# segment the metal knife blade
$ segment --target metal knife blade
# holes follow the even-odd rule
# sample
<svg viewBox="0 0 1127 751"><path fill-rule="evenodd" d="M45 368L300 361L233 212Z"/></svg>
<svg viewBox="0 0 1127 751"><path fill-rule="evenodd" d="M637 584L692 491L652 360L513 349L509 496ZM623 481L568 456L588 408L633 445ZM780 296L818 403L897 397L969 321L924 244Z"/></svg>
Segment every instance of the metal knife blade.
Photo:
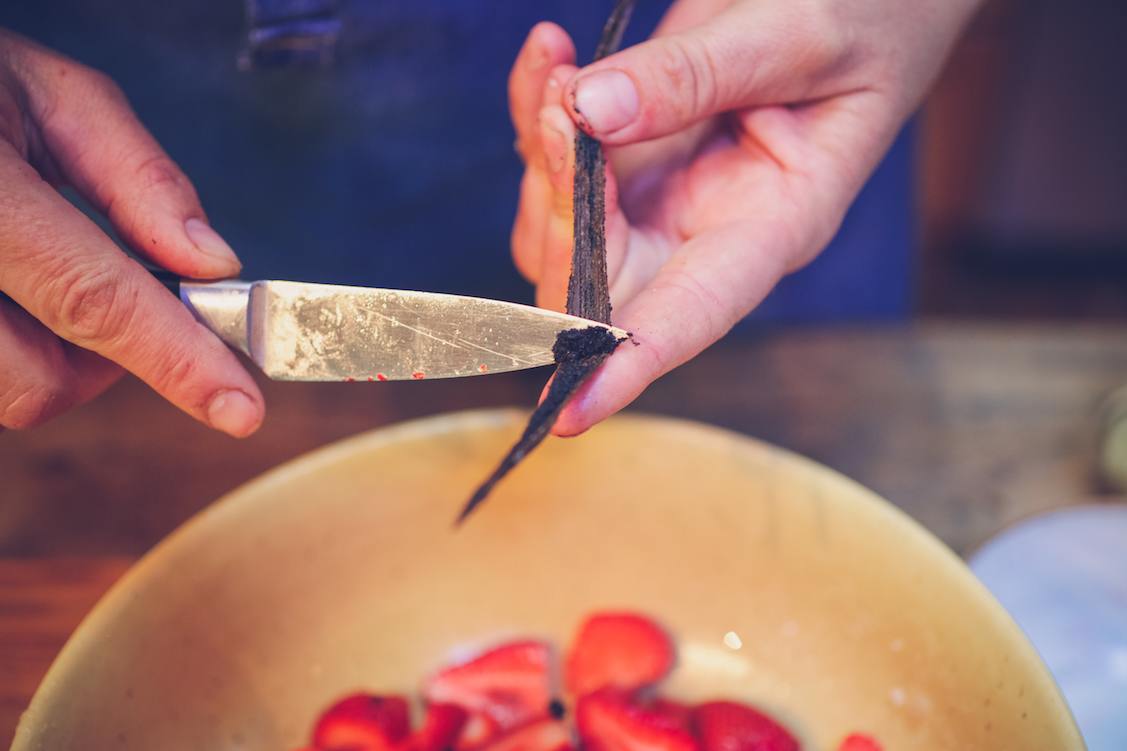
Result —
<svg viewBox="0 0 1127 751"><path fill-rule="evenodd" d="M229 345L246 353L272 379L299 381L376 381L461 377L509 371L553 364L551 348L559 331L594 326L607 329L622 340L629 335L624 330L588 320L530 306L495 300L437 293L280 281L226 281L205 283L181 281L179 295L196 317Z"/></svg>

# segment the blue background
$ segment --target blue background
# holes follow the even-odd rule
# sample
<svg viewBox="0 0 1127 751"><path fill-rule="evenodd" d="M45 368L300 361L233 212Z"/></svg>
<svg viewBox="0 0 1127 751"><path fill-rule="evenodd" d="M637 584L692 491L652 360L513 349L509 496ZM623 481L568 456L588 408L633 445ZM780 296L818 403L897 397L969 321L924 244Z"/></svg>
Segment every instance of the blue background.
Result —
<svg viewBox="0 0 1127 751"><path fill-rule="evenodd" d="M194 181L213 223L243 257L246 278L277 278L438 290L531 301L531 290L511 266L508 240L521 177L506 106L506 74L530 26L548 18L570 30L586 60L610 6L610 1L487 2L483 0L344 0L339 11L343 29L334 66L323 69L239 69L236 61L248 38L245 8L237 1L40 0L0 4L0 23L111 74L123 87L141 118ZM910 135L903 135L851 210L837 239L815 263L784 281L752 317L760 322L901 318L910 311L911 250L913 244ZM625 41L638 41L650 33L667 4L642 0Z"/></svg>

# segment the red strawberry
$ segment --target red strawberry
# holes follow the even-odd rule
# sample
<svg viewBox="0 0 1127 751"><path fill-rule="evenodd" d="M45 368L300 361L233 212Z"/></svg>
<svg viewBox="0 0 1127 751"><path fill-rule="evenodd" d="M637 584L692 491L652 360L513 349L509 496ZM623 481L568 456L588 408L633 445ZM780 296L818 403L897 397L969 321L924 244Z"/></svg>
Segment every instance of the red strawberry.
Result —
<svg viewBox="0 0 1127 751"><path fill-rule="evenodd" d="M502 728L490 715L483 712L472 713L455 745L455 751L477 751L485 745L502 734Z"/></svg>
<svg viewBox="0 0 1127 751"><path fill-rule="evenodd" d="M499 735L501 730L498 724L487 714L479 712L470 715L461 732L455 744L455 751L476 751Z"/></svg>
<svg viewBox="0 0 1127 751"><path fill-rule="evenodd" d="M576 708L576 721L580 737L587 751L698 751L698 743L677 717L634 704L626 695L608 690L603 690L581 697Z"/></svg>
<svg viewBox="0 0 1127 751"><path fill-rule="evenodd" d="M344 698L334 704L322 714L313 731L313 746L324 751L393 751L396 745L409 735L408 705L402 697L383 697L361 693L357 693Z"/></svg>
<svg viewBox="0 0 1127 751"><path fill-rule="evenodd" d="M549 719L534 722L499 738L486 747L485 751L573 751L572 739L565 725L558 721Z"/></svg>
<svg viewBox="0 0 1127 751"><path fill-rule="evenodd" d="M428 680L424 688L424 694L428 701L458 704L472 714L486 714L503 732L547 716L551 697L549 684L550 650L547 644L537 641L516 641L494 648L468 662L443 670Z"/></svg>
<svg viewBox="0 0 1127 751"><path fill-rule="evenodd" d="M855 733L846 737L840 744L838 751L882 751L882 747L873 739L866 735Z"/></svg>
<svg viewBox="0 0 1127 751"><path fill-rule="evenodd" d="M691 732L691 707L682 703L663 697L657 697L648 705L648 709L664 716L681 728Z"/></svg>
<svg viewBox="0 0 1127 751"><path fill-rule="evenodd" d="M631 691L661 680L672 667L674 653L673 646L665 632L649 618L633 613L601 613L590 616L581 626L574 640L566 661L566 683L569 690L578 697L605 687Z"/></svg>
<svg viewBox="0 0 1127 751"><path fill-rule="evenodd" d="M428 705L423 724L398 746L397 751L447 751L453 747L468 719L468 712L455 704L439 704Z"/></svg>
<svg viewBox="0 0 1127 751"><path fill-rule="evenodd" d="M697 706L692 712L692 723L704 751L799 751L799 745L796 739L783 727L772 719L753 708L736 702L716 701Z"/></svg>

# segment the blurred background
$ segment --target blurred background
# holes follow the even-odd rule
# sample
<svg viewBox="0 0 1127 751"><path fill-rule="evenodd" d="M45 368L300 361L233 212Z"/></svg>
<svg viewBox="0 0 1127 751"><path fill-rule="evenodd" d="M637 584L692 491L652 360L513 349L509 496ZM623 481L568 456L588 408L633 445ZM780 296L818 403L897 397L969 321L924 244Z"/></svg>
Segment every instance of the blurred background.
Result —
<svg viewBox="0 0 1127 751"><path fill-rule="evenodd" d="M1097 406L1115 382L1127 380L1115 327L1127 318L1127 101L1120 78L1127 67L1127 5L1117 0L987 0L928 99L866 187L830 248L812 265L791 277L701 365L691 365L651 389L640 408L717 422L780 443L846 471L909 509L959 550L968 550L990 532L974 526L982 505L951 516L933 501L936 494L995 493L1000 500L1045 484L1044 467L1066 465L1040 506L1104 486L1095 467ZM212 222L244 259L246 278L280 278L447 291L531 301L531 290L512 268L508 242L521 171L506 106L505 76L528 29L540 19L552 19L571 31L586 59L611 3L552 0L530 3L471 0L231 0L173 1L17 0L0 5L0 24L107 72L120 83L144 122L195 182ZM260 436L238 446L191 423L132 382L37 431L0 436L0 552L19 555L58 550L138 554L221 492L286 458L340 436L406 417L472 406L532 403L544 374L527 373L456 384L389 384L385 391L343 392L335 385L269 385L270 419ZM1047 390L1069 379L1067 415L1083 414L1083 425L1057 421L1040 434L1045 457L1023 456L1035 473L1005 480L1016 455L992 464L979 458L983 429L998 430L998 442L1014 441L1013 420L1059 420L1065 413ZM668 4L641 1L626 43L649 35ZM737 358L724 401L701 379L727 357ZM974 482L935 484L936 473L972 473ZM952 392L967 399L962 423L951 416ZM1096 327L1074 336L1070 325Z"/></svg>
<svg viewBox="0 0 1127 751"><path fill-rule="evenodd" d="M1127 312L1127 100L1121 78L1127 67L1127 48L1121 43L1127 28L1127 6L1113 0L987 0L923 108L917 180L922 221L919 272L916 278L916 310L919 314L1021 319L1122 320Z"/></svg>
<svg viewBox="0 0 1127 751"><path fill-rule="evenodd" d="M730 336L650 387L633 408L725 426L803 454L851 476L901 507L964 557L1029 515L1087 504L1120 511L1127 480L1127 225L1127 4L1119 0L987 0L933 90L858 198L833 243L812 265L790 277ZM144 122L195 182L212 222L245 261L245 276L436 290L531 301L532 293L510 264L509 237L521 171L506 107L506 74L530 26L547 18L572 32L583 59L589 56L611 0L114 0L4 0L0 24L112 75ZM128 376L104 396L33 431L0 433L0 737L15 721L63 641L105 588L162 537L222 494L279 464L340 438L410 418L471 408L533 405L547 375L540 371L459 380L369 385L261 383L268 405L267 421L254 437L239 442L205 429ZM642 0L625 41L638 42L651 32L668 3ZM1063 592L1043 588L1049 609L1080 617L1071 581ZM1108 571L1109 586L1122 593L1122 574ZM1026 573L1006 558L1000 569Z"/></svg>
<svg viewBox="0 0 1127 751"><path fill-rule="evenodd" d="M531 289L515 272L508 252L521 172L506 102L506 77L528 30L540 20L553 20L573 33L582 59L589 59L611 3L603 0L488 3L477 0L270 0L186 2L43 0L0 11L0 23L108 73L122 86L143 121L195 182L211 221L243 258L246 278L277 278L457 292L531 302ZM913 238L910 133L902 137L872 181L821 264L789 279L755 315L758 321L823 320L846 317L902 317L910 311L910 267ZM643 40L653 31L668 2L640 2L625 43Z"/></svg>

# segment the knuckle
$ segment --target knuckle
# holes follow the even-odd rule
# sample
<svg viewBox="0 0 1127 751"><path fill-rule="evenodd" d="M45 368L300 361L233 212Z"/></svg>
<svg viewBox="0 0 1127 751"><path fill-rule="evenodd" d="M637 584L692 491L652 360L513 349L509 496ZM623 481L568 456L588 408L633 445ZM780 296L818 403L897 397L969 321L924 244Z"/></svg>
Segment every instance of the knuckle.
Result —
<svg viewBox="0 0 1127 751"><path fill-rule="evenodd" d="M69 391L60 383L40 383L14 386L0 397L0 426L11 429L19 430L32 428L42 424L71 405L73 400Z"/></svg>
<svg viewBox="0 0 1127 751"><path fill-rule="evenodd" d="M669 355L659 343L648 343L644 339L639 341L640 346L638 351L645 354L648 360L647 369L649 376L649 382L672 370L675 365L671 363L671 359Z"/></svg>
<svg viewBox="0 0 1127 751"><path fill-rule="evenodd" d="M689 316L690 321L695 319L698 324L694 339L703 343L711 343L722 337L730 328L735 321L722 313L729 307L721 297L686 269L682 268L672 275L668 282L668 287L674 294L684 299L675 306L680 310L689 311L694 314Z"/></svg>
<svg viewBox="0 0 1127 751"><path fill-rule="evenodd" d="M129 177L128 181L115 188L105 183L99 191L105 196L104 211L113 221L130 233L140 233L153 222L150 201L157 194L172 195L178 203L197 204L198 200L194 189L178 166L163 152L146 147L144 151L127 160L126 173Z"/></svg>
<svg viewBox="0 0 1127 751"><path fill-rule="evenodd" d="M75 63L75 71L82 88L117 103L126 101L125 94L118 84L107 74L96 69L81 65Z"/></svg>
<svg viewBox="0 0 1127 751"><path fill-rule="evenodd" d="M88 265L78 265L64 272L53 285L56 302L57 327L64 337L80 345L112 342L120 339L129 331L136 308L137 290L111 267L92 268Z"/></svg>
<svg viewBox="0 0 1127 751"><path fill-rule="evenodd" d="M147 379L156 390L162 393L170 393L183 390L197 379L201 369L201 354L190 352L179 346L175 346L166 348L155 356Z"/></svg>
<svg viewBox="0 0 1127 751"><path fill-rule="evenodd" d="M716 62L705 40L695 36L670 36L659 48L658 71L671 90L669 100L662 105L671 108L682 120L700 113L713 112L718 96L718 72Z"/></svg>
<svg viewBox="0 0 1127 751"><path fill-rule="evenodd" d="M789 4L782 12L778 21L780 37L790 40L790 57L794 67L814 71L818 77L831 74L847 66L857 48L854 32L857 23L850 16L851 11L840 7L839 3L828 3L823 0L803 0Z"/></svg>
<svg viewBox="0 0 1127 751"><path fill-rule="evenodd" d="M139 159L133 170L135 177L135 183L140 190L146 191L167 186L174 187L180 187L185 181L184 175L171 159L163 154L149 154Z"/></svg>

